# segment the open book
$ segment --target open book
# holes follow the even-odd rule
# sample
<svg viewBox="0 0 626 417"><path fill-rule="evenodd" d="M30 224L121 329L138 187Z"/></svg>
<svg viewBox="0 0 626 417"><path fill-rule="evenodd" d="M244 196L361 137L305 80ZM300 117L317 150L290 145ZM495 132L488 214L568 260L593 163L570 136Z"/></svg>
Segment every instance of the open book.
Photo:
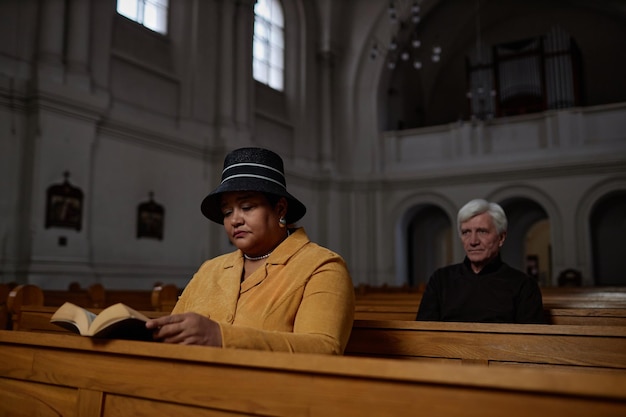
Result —
<svg viewBox="0 0 626 417"><path fill-rule="evenodd" d="M65 302L62 306L58 308L51 318L50 322L80 335L98 338L142 340L153 340L152 335L153 330L145 328L145 322L150 319L143 314L133 309L122 303L115 304L104 309L98 314L96 314L86 309L69 302Z"/></svg>

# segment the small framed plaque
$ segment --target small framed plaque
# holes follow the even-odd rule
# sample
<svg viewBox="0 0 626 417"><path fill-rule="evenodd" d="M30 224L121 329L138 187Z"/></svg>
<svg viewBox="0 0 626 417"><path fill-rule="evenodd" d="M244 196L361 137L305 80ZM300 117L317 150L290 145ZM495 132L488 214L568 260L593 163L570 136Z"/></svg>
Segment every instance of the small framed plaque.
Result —
<svg viewBox="0 0 626 417"><path fill-rule="evenodd" d="M49 187L46 194L46 209L45 228L53 227L74 229L80 231L82 226L83 192L78 188L71 185L69 181L69 171L64 172L65 181L61 184L56 184Z"/></svg>
<svg viewBox="0 0 626 417"><path fill-rule="evenodd" d="M164 217L165 211L162 205L155 202L153 198L153 192L149 192L149 201L139 204L137 211L137 228L136 232L137 238L151 238L161 240L163 239Z"/></svg>

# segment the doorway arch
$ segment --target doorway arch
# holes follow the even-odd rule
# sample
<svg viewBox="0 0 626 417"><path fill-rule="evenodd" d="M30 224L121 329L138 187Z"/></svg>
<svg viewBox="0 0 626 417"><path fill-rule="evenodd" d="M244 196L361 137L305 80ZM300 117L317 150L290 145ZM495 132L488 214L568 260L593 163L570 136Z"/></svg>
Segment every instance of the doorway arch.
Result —
<svg viewBox="0 0 626 417"><path fill-rule="evenodd" d="M524 197L510 197L500 203L506 213L508 221L508 228L506 242L501 249L502 259L511 266L536 277L541 284L548 285L552 282L552 265L551 256L550 223L546 210L538 203L531 199ZM536 273L532 270L536 268Z"/></svg>
<svg viewBox="0 0 626 417"><path fill-rule="evenodd" d="M443 209L433 204L422 204L411 209L408 220L405 245L407 264L407 281L409 286L413 287L427 283L430 276L436 269L451 263L453 259L452 224L451 220Z"/></svg>
<svg viewBox="0 0 626 417"><path fill-rule="evenodd" d="M452 218L456 216L457 206L444 196L436 193L423 193L411 195L399 202L394 210L395 215L398 219L396 225L394 250L395 266L395 285L419 286L420 283L425 283L436 268L458 257L463 248L452 239L454 230ZM413 253L420 250L427 253L420 254L414 258Z"/></svg>
<svg viewBox="0 0 626 417"><path fill-rule="evenodd" d="M589 221L591 236L593 270L594 284L598 286L615 286L626 285L626 278L624 274L626 263L623 240L626 233L626 190L617 190L609 193L598 200L591 210Z"/></svg>

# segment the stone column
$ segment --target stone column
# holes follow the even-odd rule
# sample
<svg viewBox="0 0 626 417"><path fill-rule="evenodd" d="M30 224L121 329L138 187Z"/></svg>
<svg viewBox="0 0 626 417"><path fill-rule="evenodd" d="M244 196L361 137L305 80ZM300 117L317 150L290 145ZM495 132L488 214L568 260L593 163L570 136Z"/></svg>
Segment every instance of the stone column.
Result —
<svg viewBox="0 0 626 417"><path fill-rule="evenodd" d="M321 140L320 147L321 165L324 170L328 171L332 170L333 164L333 145L334 141L333 128L333 119L334 107L332 94L333 88L333 79L334 53L330 50L323 50L317 55L320 63L320 105L319 107L321 116L320 129Z"/></svg>
<svg viewBox="0 0 626 417"><path fill-rule="evenodd" d="M69 22L67 56L67 83L72 84L82 89L90 89L88 68L89 52L90 47L89 42L91 38L89 33L90 11L90 2L83 0L70 0L69 5Z"/></svg>
<svg viewBox="0 0 626 417"><path fill-rule="evenodd" d="M254 87L252 68L252 63L254 20L254 0L242 0L237 2L236 17L236 29L237 49L235 52L236 60L235 77L235 122L240 130L245 134L251 129L251 121L253 110L252 90Z"/></svg>
<svg viewBox="0 0 626 417"><path fill-rule="evenodd" d="M323 0L318 2L318 6L320 17L320 48L318 52L318 57L320 80L320 101L319 105L320 117L320 136L319 151L321 168L326 171L332 170L333 164L333 159L334 137L333 132L335 108L333 94L334 88L334 81L333 76L335 60L335 52L333 46L332 30L334 21L334 13L337 8L336 1L334 5L332 0Z"/></svg>
<svg viewBox="0 0 626 417"><path fill-rule="evenodd" d="M220 39L219 48L221 48L218 55L219 64L218 79L218 116L217 121L220 127L221 132L220 136L224 135L223 129L227 129L231 126L233 121L234 101L234 63L236 58L233 53L234 49L234 34L235 2L229 1L222 1L221 18L219 19L220 31Z"/></svg>
<svg viewBox="0 0 626 417"><path fill-rule="evenodd" d="M59 83L63 82L63 53L65 5L64 0L47 0L41 2L41 22L39 36L38 67L39 71L39 78L44 77Z"/></svg>

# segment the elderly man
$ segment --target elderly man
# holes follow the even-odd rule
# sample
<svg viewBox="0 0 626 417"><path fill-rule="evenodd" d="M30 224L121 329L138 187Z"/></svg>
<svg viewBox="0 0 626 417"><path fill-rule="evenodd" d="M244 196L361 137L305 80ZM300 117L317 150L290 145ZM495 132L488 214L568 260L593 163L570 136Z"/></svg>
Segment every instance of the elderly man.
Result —
<svg viewBox="0 0 626 417"><path fill-rule="evenodd" d="M506 323L545 323L541 293L537 282L522 272L509 266L501 260L500 249L505 241L507 228L507 218L501 206L481 199L474 199L460 209L457 219L458 229L466 254L464 262L437 269L430 278L418 311L417 320L428 321L483 322Z"/></svg>

